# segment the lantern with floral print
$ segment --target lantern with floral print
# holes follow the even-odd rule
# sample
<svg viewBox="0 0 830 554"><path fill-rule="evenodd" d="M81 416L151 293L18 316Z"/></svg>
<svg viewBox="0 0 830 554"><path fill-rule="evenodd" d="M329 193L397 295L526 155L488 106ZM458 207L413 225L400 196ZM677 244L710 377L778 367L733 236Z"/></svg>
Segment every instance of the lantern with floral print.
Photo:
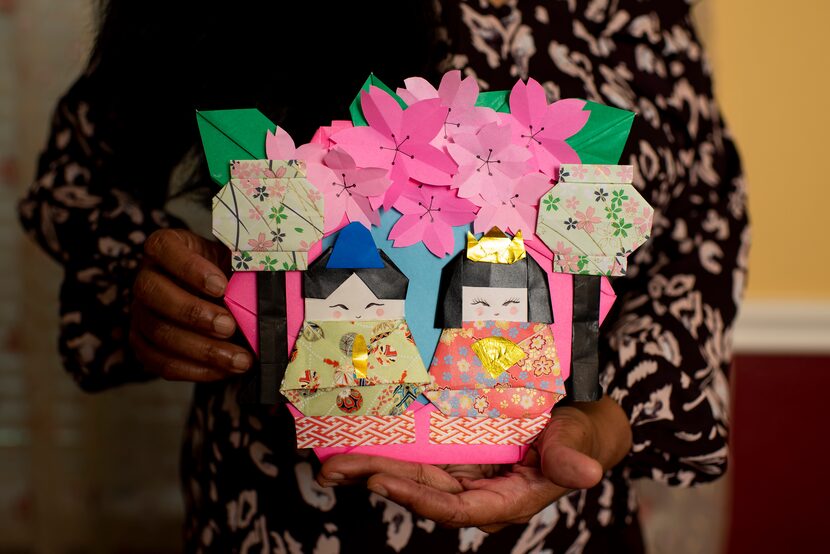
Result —
<svg viewBox="0 0 830 554"><path fill-rule="evenodd" d="M648 240L653 216L653 209L632 185L633 167L625 165L591 165L565 164L560 167L559 182L541 198L536 233L553 253L553 271L573 274L573 325L571 371L573 389L571 395L575 401L592 401L600 398L598 358L599 298L601 276L621 276L626 274L627 258L633 251Z"/></svg>

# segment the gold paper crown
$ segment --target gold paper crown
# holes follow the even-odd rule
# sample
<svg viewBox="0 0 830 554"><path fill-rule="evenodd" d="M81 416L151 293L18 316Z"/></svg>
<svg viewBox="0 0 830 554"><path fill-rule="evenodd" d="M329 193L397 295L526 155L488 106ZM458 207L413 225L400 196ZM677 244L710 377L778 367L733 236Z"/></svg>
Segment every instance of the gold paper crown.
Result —
<svg viewBox="0 0 830 554"><path fill-rule="evenodd" d="M512 264L525 258L526 254L521 231L517 231L512 240L497 227L493 227L478 241L472 233L467 233L467 258L472 261L505 264Z"/></svg>

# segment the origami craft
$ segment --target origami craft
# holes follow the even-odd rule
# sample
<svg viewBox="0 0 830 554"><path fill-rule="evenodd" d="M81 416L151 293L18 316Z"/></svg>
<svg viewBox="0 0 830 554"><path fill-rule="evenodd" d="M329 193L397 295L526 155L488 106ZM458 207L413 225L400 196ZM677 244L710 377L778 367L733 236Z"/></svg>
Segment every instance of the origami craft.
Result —
<svg viewBox="0 0 830 554"><path fill-rule="evenodd" d="M296 160L277 161L273 160L231 161L230 180L213 199L213 234L231 249L233 258L232 268L236 270L257 271L273 271L304 270L307 266L307 252L310 245L322 239L324 222L322 195L306 178L304 172Z"/></svg>
<svg viewBox="0 0 830 554"><path fill-rule="evenodd" d="M598 378L598 359L597 355L599 276L620 276L626 273L627 257L648 239L654 210L632 185L633 167L622 165L593 165L563 164L560 169L559 182L543 198L538 217L537 234L553 252L553 271L574 274L574 321L572 367L573 398L578 401L597 400L601 394Z"/></svg>
<svg viewBox="0 0 830 554"><path fill-rule="evenodd" d="M538 218L537 235L547 243L553 252L554 271L579 274L618 276L625 275L628 256L649 238L653 214L653 209L632 184L633 167L624 165L580 165L566 164L561 166L559 182L545 194Z"/></svg>
<svg viewBox="0 0 830 554"><path fill-rule="evenodd" d="M243 401L273 404L278 401L277 389L287 362L285 271L306 269L308 250L322 237L324 224L322 195L305 177L306 161L321 161L325 149L319 145L306 145L297 150L289 135L256 110L232 110L196 113L212 178L223 187L213 200L213 234L232 251L232 270L257 272L258 308L259 366L246 375L241 391ZM261 159L266 155L272 157L284 155L285 159Z"/></svg>
<svg viewBox="0 0 830 554"><path fill-rule="evenodd" d="M319 257L304 275L305 321L297 340L280 390L304 416L385 416L402 414L420 393L429 378L406 322L404 308L408 279L375 245L368 230L359 223L353 223L343 230L334 247Z"/></svg>
<svg viewBox="0 0 830 554"><path fill-rule="evenodd" d="M479 240L469 234L467 250L458 255L447 269L451 274L443 304L444 329L429 370L433 380L425 395L447 416L533 418L545 415L564 394L565 389L551 329L552 318L550 294L546 274L534 259L527 256L520 232L512 240L495 227Z"/></svg>
<svg viewBox="0 0 830 554"><path fill-rule="evenodd" d="M321 461L336 454L359 453L427 463L512 463L522 459L532 438L545 426L526 419L468 417L464 418L444 416L433 404L413 402L402 416L362 416L350 417L328 416L305 416L288 404L294 416L301 448L312 448ZM395 213L382 213L381 226L372 230L375 241L410 278L407 294L407 306L420 306L418 310L409 309L407 321L422 356L428 352L427 364L431 361L440 335L434 328L436 292L439 288L439 279L432 280L432 267L442 267L441 260L433 255L421 244L406 248L395 248L386 237L395 221ZM552 327L559 343L557 349L563 379L568 378L571 338L572 274L552 273L552 267L536 254L528 250L527 255L535 258L546 272L550 287L553 311L558 316ZM257 295L255 273L237 272L229 283L226 302L255 351L258 347L257 328ZM288 329L289 346L298 335L304 321L304 302L302 298L302 273L289 271L286 275ZM615 296L606 278L602 278L600 301L600 322L612 307ZM311 260L320 255L320 244L310 251ZM512 437L513 444L504 444Z"/></svg>
<svg viewBox="0 0 830 554"><path fill-rule="evenodd" d="M564 394L571 371L582 384L592 357L596 374L596 332L614 297L606 276L622 273L634 240L619 250L588 253L589 244L551 241L550 228L569 225L597 239L602 217L625 216L615 229L625 239L646 225L647 211L632 212L634 195L612 196L613 182L602 183L611 211L576 210L560 192L584 177L573 165L618 163L634 114L588 101L567 98L549 104L543 86L531 79L508 90L480 92L474 78L449 71L437 87L415 76L395 91L371 74L349 107L352 122L336 121L319 129L308 143L297 146L291 136L254 109L197 113L211 175L223 188L216 200L216 234L234 253L234 266L225 301L259 357L263 369L254 388L259 402L273 402L280 390L292 401L299 447L312 447L321 458L347 450L431 463L508 463L518 461L550 418L549 410ZM538 217L563 215L565 209L576 211L559 222ZM489 231L480 240L469 236L493 228ZM411 312L404 318L404 296Z"/></svg>

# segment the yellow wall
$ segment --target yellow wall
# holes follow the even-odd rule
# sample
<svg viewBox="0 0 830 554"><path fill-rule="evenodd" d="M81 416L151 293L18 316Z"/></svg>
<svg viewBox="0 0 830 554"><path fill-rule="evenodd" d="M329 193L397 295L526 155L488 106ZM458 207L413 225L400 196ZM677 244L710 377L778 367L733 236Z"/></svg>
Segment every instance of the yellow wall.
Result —
<svg viewBox="0 0 830 554"><path fill-rule="evenodd" d="M748 179L753 233L748 298L830 298L830 171L820 172L823 164L830 169L830 27L830 0L707 0L697 14L715 71L715 84L723 112L741 151Z"/></svg>

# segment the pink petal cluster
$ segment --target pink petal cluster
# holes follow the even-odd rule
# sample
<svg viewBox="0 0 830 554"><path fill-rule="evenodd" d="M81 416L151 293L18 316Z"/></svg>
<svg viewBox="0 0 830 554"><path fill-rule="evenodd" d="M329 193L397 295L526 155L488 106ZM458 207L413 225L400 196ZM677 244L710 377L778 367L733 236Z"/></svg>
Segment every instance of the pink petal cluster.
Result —
<svg viewBox="0 0 830 554"><path fill-rule="evenodd" d="M451 227L469 224L475 217L475 205L465 199L458 197L455 191L447 188L418 185L406 189L395 204L395 208L403 214L390 231L389 237L395 247L405 247L421 242L436 256L441 257L454 253L454 239Z"/></svg>
<svg viewBox="0 0 830 554"><path fill-rule="evenodd" d="M451 176L457 168L447 153L429 144L440 131L448 110L441 106L440 99L429 99L416 102L404 111L392 97L376 87L370 87L369 92L361 91L361 107L369 125L342 130L331 137L333 141L352 156L360 167L380 167L388 170L392 183L381 202L373 202L375 206L381 204L388 210L401 194L410 180L423 184L438 186L448 186L451 182Z"/></svg>
<svg viewBox="0 0 830 554"><path fill-rule="evenodd" d="M559 166L563 163L579 163L579 155L564 141L582 129L591 114L584 110L585 100L571 99L560 100L548 105L544 88L536 81L531 79L526 83L519 81L513 87L510 97L511 114L504 114L503 120L511 126L514 142L526 148L530 152L538 170L552 177L558 175Z"/></svg>
<svg viewBox="0 0 830 554"><path fill-rule="evenodd" d="M425 79L418 77L414 77L404 80L405 88L398 88L396 93L409 105L422 100L437 98L441 100L441 105L448 110L441 130L433 141L434 146L444 147L453 141L455 136L460 133L475 133L478 129L489 123L498 121L498 114L492 110L475 106L479 93L479 87L475 78L470 76L462 80L460 71L456 70L445 73L437 90Z"/></svg>
<svg viewBox="0 0 830 554"><path fill-rule="evenodd" d="M462 133L455 135L453 143L446 147L459 168L453 180L453 187L458 189L459 197L470 198L480 195L489 202L497 202L501 197L505 189L514 185L515 181L530 171L530 153L522 147L512 143L510 126L501 126L495 122L484 126L475 134Z"/></svg>
<svg viewBox="0 0 830 554"><path fill-rule="evenodd" d="M278 126L275 133L268 131L265 139L266 157L270 160L297 160L304 163L320 163L325 155L327 148L320 144L314 143L305 144L297 148L292 138L285 130Z"/></svg>
<svg viewBox="0 0 830 554"><path fill-rule="evenodd" d="M386 170L382 168L359 168L352 157L340 149L335 147L326 154L321 163L308 163L307 178L324 196L324 232L328 234L337 230L351 222L359 222L368 228L381 222L379 214L371 205L370 198L382 196L390 184Z"/></svg>
<svg viewBox="0 0 830 554"><path fill-rule="evenodd" d="M525 242L536 241L535 231L537 215L537 207L541 198L552 186L552 182L547 175L537 172L532 172L526 174L518 179L510 181L503 187L498 190L498 197L493 200L480 196L472 200L480 207L474 223L474 229L476 233L485 232L494 226L514 234L521 230Z"/></svg>
<svg viewBox="0 0 830 554"><path fill-rule="evenodd" d="M353 127L349 121L337 121L318 130L309 144L298 147L282 128L268 134L265 148L269 159L298 159L306 165L308 179L324 196L325 230L328 234L355 220L368 227L380 224L379 208L394 209L402 214L388 235L397 248L421 242L439 258L455 251L452 227L473 223L474 232L484 232L495 226L514 234L521 231L529 246L543 253L551 254L534 235L539 200L550 187L561 163L579 163L578 155L565 141L582 129L589 117L582 100L562 100L549 105L543 88L537 81L517 82L509 96L511 114L497 113L489 108L476 106L480 91L476 79L454 71L445 74L437 88L420 77L407 78L396 93L408 105L404 110L393 96L374 86L361 93L361 108L368 126ZM597 215L585 211L585 225L596 224Z"/></svg>

